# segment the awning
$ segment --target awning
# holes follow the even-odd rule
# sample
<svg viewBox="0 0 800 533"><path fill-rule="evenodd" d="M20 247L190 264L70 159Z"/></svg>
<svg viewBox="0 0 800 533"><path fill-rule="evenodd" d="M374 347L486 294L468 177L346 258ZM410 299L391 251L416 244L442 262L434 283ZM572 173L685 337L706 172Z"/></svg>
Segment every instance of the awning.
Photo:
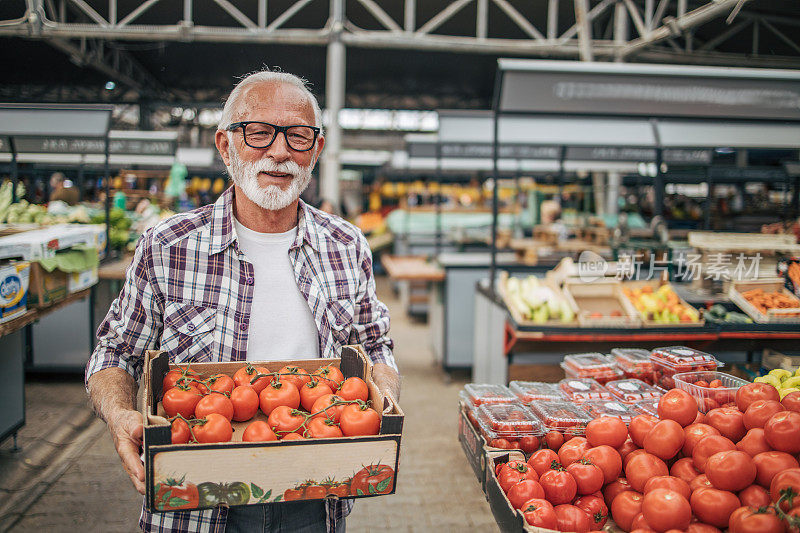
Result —
<svg viewBox="0 0 800 533"><path fill-rule="evenodd" d="M800 124L784 123L758 122L678 121L658 120L657 125L661 146L665 147L688 148L715 148L726 147L735 148L800 149Z"/></svg>

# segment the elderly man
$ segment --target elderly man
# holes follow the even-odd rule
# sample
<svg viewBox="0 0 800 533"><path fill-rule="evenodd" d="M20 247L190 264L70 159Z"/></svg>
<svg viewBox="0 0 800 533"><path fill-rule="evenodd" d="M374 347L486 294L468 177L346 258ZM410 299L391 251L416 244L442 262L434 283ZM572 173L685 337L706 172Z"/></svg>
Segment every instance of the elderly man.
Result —
<svg viewBox="0 0 800 533"><path fill-rule="evenodd" d="M144 352L149 349L165 350L173 363L191 362L297 359L339 356L342 344L362 343L373 362L376 385L398 396L399 380L392 353L387 308L376 298L370 250L361 232L341 219L313 208L298 200L325 145L318 102L299 77L284 73L264 71L246 76L234 89L225 104L215 143L234 183L214 204L164 220L141 237L124 286L98 331L99 342L87 366L87 387L97 413L106 421L125 469L139 492L144 493L144 471L140 456L142 417L136 410L136 381L142 370ZM189 512L151 514L143 510L139 526L148 531L344 531L344 517L351 511L352 499L333 502L297 502Z"/></svg>

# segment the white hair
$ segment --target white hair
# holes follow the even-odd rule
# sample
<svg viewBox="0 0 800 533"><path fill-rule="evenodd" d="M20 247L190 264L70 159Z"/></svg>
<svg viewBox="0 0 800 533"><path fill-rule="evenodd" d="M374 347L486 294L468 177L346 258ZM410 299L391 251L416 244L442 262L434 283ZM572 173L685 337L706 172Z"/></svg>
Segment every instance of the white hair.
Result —
<svg viewBox="0 0 800 533"><path fill-rule="evenodd" d="M225 102L220 120L217 128L223 132L232 123L235 110L241 97L247 88L257 84L266 83L284 83L298 88L306 95L314 111L315 121L315 126L320 128L320 135L322 135L322 113L318 101L309 88L307 80L290 73L271 71L267 69L246 75L233 89Z"/></svg>

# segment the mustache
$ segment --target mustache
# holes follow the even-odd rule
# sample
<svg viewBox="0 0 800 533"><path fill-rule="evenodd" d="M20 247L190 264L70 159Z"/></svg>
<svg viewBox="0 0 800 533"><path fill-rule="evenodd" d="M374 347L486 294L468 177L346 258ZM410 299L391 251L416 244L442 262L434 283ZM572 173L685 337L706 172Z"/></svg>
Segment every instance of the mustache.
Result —
<svg viewBox="0 0 800 533"><path fill-rule="evenodd" d="M260 159L246 164L247 170L254 173L265 172L276 172L288 174L296 177L302 170L301 166L293 161L287 161L278 163L270 159Z"/></svg>

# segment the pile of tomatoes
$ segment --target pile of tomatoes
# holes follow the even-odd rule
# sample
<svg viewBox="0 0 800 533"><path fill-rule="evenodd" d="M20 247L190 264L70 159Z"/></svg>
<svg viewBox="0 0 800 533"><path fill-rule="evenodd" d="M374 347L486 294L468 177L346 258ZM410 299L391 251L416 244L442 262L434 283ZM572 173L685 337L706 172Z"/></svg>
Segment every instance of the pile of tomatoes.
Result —
<svg viewBox="0 0 800 533"><path fill-rule="evenodd" d="M367 435L378 434L380 427L380 414L369 406L369 392L367 384L358 377L345 378L339 369L332 365L326 365L311 373L300 367L288 365L275 372L248 363L231 375L217 374L204 378L189 367L172 370L164 376L162 406L172 425L172 444L225 442L232 441L234 429L231 422L249 422L241 436L242 441L255 442Z"/></svg>
<svg viewBox="0 0 800 533"><path fill-rule="evenodd" d="M585 428L585 436L573 436L568 432L551 431L542 439L547 447L534 452L528 460L495 464L495 477L513 507L519 510L529 525L550 529L577 532L601 530L609 517L625 532L684 531L695 533L719 532L727 528L732 533L777 533L800 532L800 392L791 393L779 401L778 390L766 383L752 383L739 388L730 406L716 408L702 415L694 397L677 388L666 393L658 404L658 417L646 414L633 417L628 428L620 418L603 417L592 420Z"/></svg>

